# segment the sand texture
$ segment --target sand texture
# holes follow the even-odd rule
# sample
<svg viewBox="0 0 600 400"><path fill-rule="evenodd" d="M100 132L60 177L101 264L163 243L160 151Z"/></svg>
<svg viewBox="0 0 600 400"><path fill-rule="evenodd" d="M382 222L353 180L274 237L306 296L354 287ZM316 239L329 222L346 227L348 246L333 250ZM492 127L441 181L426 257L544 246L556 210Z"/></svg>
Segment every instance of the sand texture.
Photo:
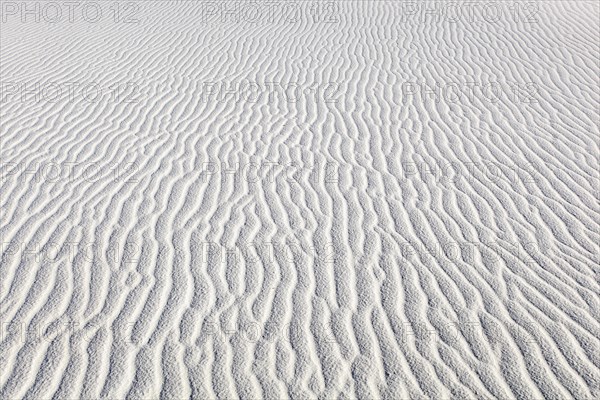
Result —
<svg viewBox="0 0 600 400"><path fill-rule="evenodd" d="M459 399L600 399L600 3L593 1L473 1L474 6L446 1L238 1L88 1L72 7L65 1L1 1L0 8L0 399Z"/></svg>

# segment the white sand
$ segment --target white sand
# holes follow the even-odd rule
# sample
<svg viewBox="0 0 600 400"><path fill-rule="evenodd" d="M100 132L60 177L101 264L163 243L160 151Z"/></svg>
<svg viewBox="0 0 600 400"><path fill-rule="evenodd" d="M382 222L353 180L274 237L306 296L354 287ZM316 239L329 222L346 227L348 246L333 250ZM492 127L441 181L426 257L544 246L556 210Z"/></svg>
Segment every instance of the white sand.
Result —
<svg viewBox="0 0 600 400"><path fill-rule="evenodd" d="M253 14L229 14L216 3L168 1L121 2L117 21L113 2L97 1L94 8L72 10L58 0L61 16L46 2L26 2L34 14L23 13L21 2L2 2L0 33L1 126L0 232L2 245L0 267L0 399L184 399L309 399L600 399L600 204L599 199L600 5L594 1L495 2L479 2L472 17L463 4L434 20L424 9L451 4L443 2L408 3L392 1L298 2L299 13L290 18L280 3L252 24Z"/></svg>

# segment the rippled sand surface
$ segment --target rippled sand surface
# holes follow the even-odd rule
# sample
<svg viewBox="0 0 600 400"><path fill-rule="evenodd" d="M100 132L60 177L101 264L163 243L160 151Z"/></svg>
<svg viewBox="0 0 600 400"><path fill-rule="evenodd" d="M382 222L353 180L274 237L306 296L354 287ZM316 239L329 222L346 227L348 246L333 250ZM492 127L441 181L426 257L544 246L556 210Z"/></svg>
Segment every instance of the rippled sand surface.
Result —
<svg viewBox="0 0 600 400"><path fill-rule="evenodd" d="M600 395L600 151L600 5L594 1L477 2L472 10L462 3L386 1L281 2L225 4L207 1L88 2L71 10L62 2L2 2L0 32L0 240L0 399L597 399Z"/></svg>

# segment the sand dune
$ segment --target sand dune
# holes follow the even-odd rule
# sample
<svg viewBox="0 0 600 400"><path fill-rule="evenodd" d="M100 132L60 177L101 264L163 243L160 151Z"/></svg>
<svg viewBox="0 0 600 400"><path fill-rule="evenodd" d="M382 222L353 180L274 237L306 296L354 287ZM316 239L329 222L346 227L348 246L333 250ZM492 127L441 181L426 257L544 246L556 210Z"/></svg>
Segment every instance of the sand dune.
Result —
<svg viewBox="0 0 600 400"><path fill-rule="evenodd" d="M459 3L433 1L231 2L158 1L92 2L72 8L65 2L2 2L0 32L0 324L0 399L13 399L577 399L600 399L600 127L600 5L592 1L489 2Z"/></svg>

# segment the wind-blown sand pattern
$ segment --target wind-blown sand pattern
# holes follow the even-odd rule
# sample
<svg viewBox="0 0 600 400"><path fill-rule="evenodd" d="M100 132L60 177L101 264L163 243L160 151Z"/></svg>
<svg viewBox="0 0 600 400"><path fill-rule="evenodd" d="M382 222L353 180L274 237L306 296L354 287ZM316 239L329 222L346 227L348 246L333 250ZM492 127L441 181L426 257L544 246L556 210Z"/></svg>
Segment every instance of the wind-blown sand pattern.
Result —
<svg viewBox="0 0 600 400"><path fill-rule="evenodd" d="M535 399L600 399L600 178L599 165L600 50L599 3L592 1L496 2L501 14L481 7L471 18L433 18L422 10L444 2L409 3L391 1L296 2L303 13L297 18L284 18L281 6L254 24L210 2L175 1L121 2L117 19L113 2L96 2L103 17L90 22L76 8L72 22L62 2L62 20L52 23L46 2L26 2L42 14L22 17L21 2L3 2L0 47L1 109L0 260L0 399L9 399ZM65 94L68 83L97 90Z"/></svg>

